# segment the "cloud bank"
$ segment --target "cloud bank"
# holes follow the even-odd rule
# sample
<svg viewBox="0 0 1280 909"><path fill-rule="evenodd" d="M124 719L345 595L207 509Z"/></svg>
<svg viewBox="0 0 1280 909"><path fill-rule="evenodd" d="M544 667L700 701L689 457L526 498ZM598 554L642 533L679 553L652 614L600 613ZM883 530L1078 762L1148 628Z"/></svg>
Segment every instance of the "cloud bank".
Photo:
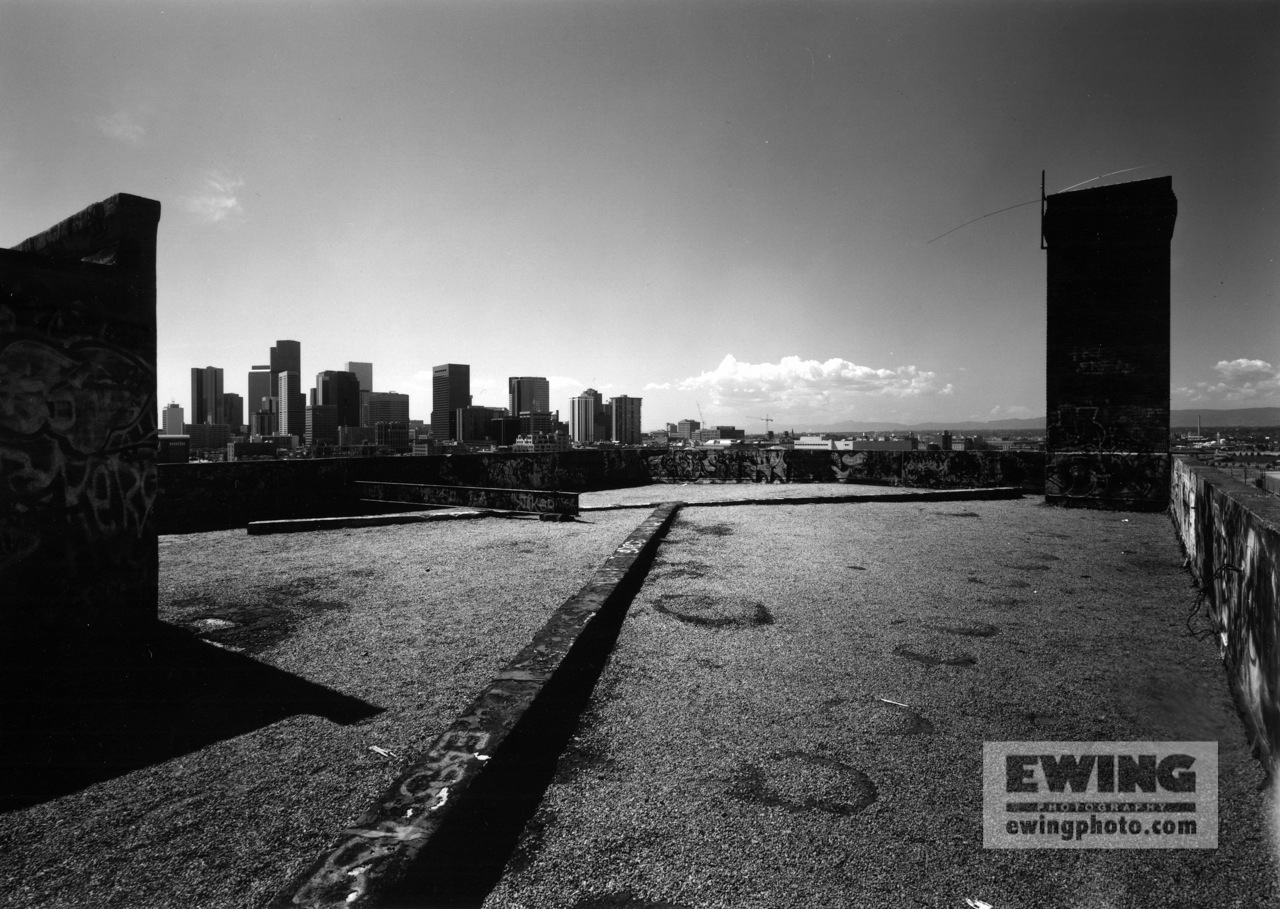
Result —
<svg viewBox="0 0 1280 909"><path fill-rule="evenodd" d="M1174 396L1195 404L1255 404L1259 406L1272 406L1280 402L1280 368L1264 360L1240 358L1231 361L1223 360L1218 362L1213 369L1220 375L1217 382L1202 382L1174 389Z"/></svg>
<svg viewBox="0 0 1280 909"><path fill-rule="evenodd" d="M673 390L696 394L712 406L731 408L768 408L775 412L820 413L837 415L859 399L871 397L900 399L952 394L953 385L941 383L936 374L910 365L893 368L875 368L836 358L823 362L791 356L774 363L747 363L727 354L715 369L675 383L649 383L646 390Z"/></svg>

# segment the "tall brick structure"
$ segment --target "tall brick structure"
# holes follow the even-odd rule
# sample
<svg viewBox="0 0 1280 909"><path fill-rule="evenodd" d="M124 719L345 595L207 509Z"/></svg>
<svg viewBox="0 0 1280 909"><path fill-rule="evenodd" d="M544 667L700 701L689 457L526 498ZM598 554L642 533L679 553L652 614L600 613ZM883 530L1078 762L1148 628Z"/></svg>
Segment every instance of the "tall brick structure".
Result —
<svg viewBox="0 0 1280 909"><path fill-rule="evenodd" d="M1160 511L1167 507L1169 484L1170 287L1170 245L1177 209L1170 176L1048 196L1043 225L1047 250L1047 374L1046 501L1053 504Z"/></svg>
<svg viewBox="0 0 1280 909"><path fill-rule="evenodd" d="M99 641L155 621L157 613L157 538L152 514L156 493L156 242L160 203L121 193L95 205L10 249L0 249L0 635L7 669L17 662L57 655L67 641Z"/></svg>

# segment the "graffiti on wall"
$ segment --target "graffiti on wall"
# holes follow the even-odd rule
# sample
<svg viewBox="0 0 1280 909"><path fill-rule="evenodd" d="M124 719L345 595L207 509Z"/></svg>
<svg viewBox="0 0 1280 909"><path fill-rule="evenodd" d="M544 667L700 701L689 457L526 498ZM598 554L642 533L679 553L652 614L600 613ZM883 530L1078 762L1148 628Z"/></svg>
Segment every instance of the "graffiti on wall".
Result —
<svg viewBox="0 0 1280 909"><path fill-rule="evenodd" d="M391 502L431 505L445 505L546 514L578 515L579 511L579 494L545 490L518 489L357 481L362 498Z"/></svg>
<svg viewBox="0 0 1280 909"><path fill-rule="evenodd" d="M1066 504L1095 502L1100 506L1164 509L1167 505L1170 485L1169 455L1160 453L1106 452L1054 452L1047 458L1045 488L1046 500Z"/></svg>
<svg viewBox="0 0 1280 909"><path fill-rule="evenodd" d="M0 251L0 491L3 513L0 546L0 584L10 597L25 589L40 593L23 607L39 613L5 620L46 625L96 621L107 616L129 622L128 612L154 617L156 573L154 528L150 519L157 490L153 448L155 428L154 331L140 344L138 326L117 324L126 288L112 267L74 263L57 265L40 256Z"/></svg>
<svg viewBox="0 0 1280 909"><path fill-rule="evenodd" d="M1171 516L1188 554L1190 566L1207 600L1211 619L1237 703L1249 727L1256 753L1273 772L1280 761L1280 529L1280 508L1271 498L1211 468L1193 467L1179 458L1174 464Z"/></svg>

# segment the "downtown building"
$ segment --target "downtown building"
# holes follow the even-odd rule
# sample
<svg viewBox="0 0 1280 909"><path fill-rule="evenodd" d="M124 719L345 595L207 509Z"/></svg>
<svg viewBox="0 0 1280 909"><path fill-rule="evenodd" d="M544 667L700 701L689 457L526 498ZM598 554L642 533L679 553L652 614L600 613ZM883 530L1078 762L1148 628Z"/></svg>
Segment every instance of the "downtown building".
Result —
<svg viewBox="0 0 1280 909"><path fill-rule="evenodd" d="M436 441L450 441L458 438L457 411L472 405L469 376L470 368L468 364L444 364L432 367L432 387L431 438Z"/></svg>
<svg viewBox="0 0 1280 909"><path fill-rule="evenodd" d="M223 386L223 369L211 366L203 368L191 368L191 415L193 424L226 424L224 411Z"/></svg>
<svg viewBox="0 0 1280 909"><path fill-rule="evenodd" d="M610 399L609 404L612 411L612 429L613 441L619 444L632 445L641 444L641 398L618 396Z"/></svg>

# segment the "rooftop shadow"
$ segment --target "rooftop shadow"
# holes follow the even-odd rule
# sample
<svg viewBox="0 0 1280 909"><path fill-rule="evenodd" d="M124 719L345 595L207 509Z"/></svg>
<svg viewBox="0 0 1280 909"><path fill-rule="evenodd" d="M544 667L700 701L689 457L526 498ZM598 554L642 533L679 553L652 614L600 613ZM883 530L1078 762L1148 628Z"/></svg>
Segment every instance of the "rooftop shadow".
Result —
<svg viewBox="0 0 1280 909"><path fill-rule="evenodd" d="M311 714L345 725L375 716L384 709L197 638L185 630L157 622L148 632L122 646L99 647L92 655L27 658L0 668L0 774L0 812L22 809L266 726L293 715Z"/></svg>

